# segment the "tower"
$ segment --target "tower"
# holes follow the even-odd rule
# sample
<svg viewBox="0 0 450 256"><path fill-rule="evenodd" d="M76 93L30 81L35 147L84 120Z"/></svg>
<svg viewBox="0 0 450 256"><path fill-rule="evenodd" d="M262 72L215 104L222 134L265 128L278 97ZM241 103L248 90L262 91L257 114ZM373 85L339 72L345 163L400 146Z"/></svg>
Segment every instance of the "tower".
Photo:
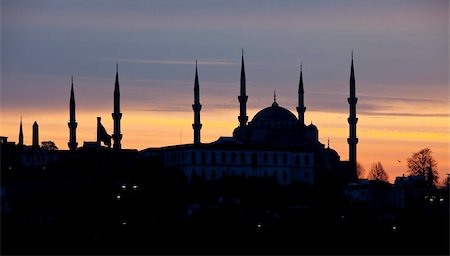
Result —
<svg viewBox="0 0 450 256"><path fill-rule="evenodd" d="M35 148L39 147L39 141L38 128L39 130L37 122L35 121L33 125L32 131L33 131L32 143L32 147L36 147Z"/></svg>
<svg viewBox="0 0 450 256"><path fill-rule="evenodd" d="M70 101L69 105L70 111L70 120L68 124L70 135L69 139L68 146L70 150L76 150L78 144L76 141L76 133L77 123L75 117L75 99L73 85L73 75L71 78L71 86Z"/></svg>
<svg viewBox="0 0 450 256"><path fill-rule="evenodd" d="M20 124L19 135L18 146L23 146L23 135L22 120L22 115L20 119Z"/></svg>
<svg viewBox="0 0 450 256"><path fill-rule="evenodd" d="M356 127L358 120L356 116L356 106L358 98L356 98L355 89L355 79L354 72L353 55L353 51L352 53L350 81L350 96L348 99L350 114L348 119L349 127L349 136L348 140L349 148L349 160L352 172L356 173L357 163L357 146L358 140L356 132Z"/></svg>
<svg viewBox="0 0 450 256"><path fill-rule="evenodd" d="M194 89L194 103L192 106L194 113L194 122L192 126L194 131L194 144L200 144L200 131L202 127L202 125L200 122L200 113L202 105L200 103L199 82L198 78L197 59L196 62L195 76Z"/></svg>
<svg viewBox="0 0 450 256"><path fill-rule="evenodd" d="M121 143L122 135L120 132L120 122L122 115L122 113L120 113L120 92L119 88L118 71L118 65L116 62L116 77L115 81L114 98L114 113L113 111L112 116L114 123L114 130L112 135L113 141L113 147L116 151L121 149Z"/></svg>
<svg viewBox="0 0 450 256"><path fill-rule="evenodd" d="M248 97L246 94L246 84L245 71L244 62L243 49L242 52L241 69L240 88L240 96L238 96L238 98L240 105L240 114L238 117L239 122L241 127L246 125L248 120L248 116L246 114L246 103L248 99Z"/></svg>
<svg viewBox="0 0 450 256"><path fill-rule="evenodd" d="M306 108L304 105L304 89L303 84L302 69L302 65L301 63L300 70L300 74L298 92L298 106L296 109L298 113L298 118L299 122L303 127L304 125L304 115Z"/></svg>

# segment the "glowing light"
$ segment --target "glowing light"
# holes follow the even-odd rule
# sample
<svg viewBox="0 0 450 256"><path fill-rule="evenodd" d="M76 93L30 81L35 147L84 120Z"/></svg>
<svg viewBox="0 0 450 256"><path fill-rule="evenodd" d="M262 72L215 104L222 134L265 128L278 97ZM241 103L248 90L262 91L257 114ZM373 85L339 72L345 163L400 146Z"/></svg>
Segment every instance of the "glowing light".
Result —
<svg viewBox="0 0 450 256"><path fill-rule="evenodd" d="M126 185L125 184L121 186L122 189L126 189Z"/></svg>
<svg viewBox="0 0 450 256"><path fill-rule="evenodd" d="M121 195L117 195L116 198L118 200L122 199L121 198Z"/></svg>

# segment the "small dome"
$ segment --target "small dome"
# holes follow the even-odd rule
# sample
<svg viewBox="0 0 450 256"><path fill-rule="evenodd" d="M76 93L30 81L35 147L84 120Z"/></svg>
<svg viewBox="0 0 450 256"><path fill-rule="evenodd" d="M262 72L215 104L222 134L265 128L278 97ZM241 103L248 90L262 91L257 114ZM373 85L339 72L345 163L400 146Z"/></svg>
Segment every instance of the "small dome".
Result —
<svg viewBox="0 0 450 256"><path fill-rule="evenodd" d="M311 123L310 126L309 124L307 128L310 130L313 130L318 131L318 129L315 125Z"/></svg>
<svg viewBox="0 0 450 256"><path fill-rule="evenodd" d="M293 113L288 110L284 108L279 106L275 101L271 106L264 109L258 112L254 117L251 122L252 124L256 125L260 125L275 124L284 126L285 125L291 125L296 123L297 122L297 118L296 117Z"/></svg>

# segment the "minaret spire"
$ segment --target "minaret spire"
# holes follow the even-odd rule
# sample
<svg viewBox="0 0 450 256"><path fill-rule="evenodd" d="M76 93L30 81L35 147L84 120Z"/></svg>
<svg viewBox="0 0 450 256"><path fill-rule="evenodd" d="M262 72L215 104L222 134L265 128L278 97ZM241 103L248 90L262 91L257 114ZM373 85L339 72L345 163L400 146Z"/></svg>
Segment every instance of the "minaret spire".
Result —
<svg viewBox="0 0 450 256"><path fill-rule="evenodd" d="M194 122L192 126L194 131L194 144L200 144L200 131L202 127L202 125L200 122L200 113L202 105L200 103L199 81L198 77L197 61L197 59L196 62L195 72L194 91L194 104L192 105L194 113Z"/></svg>
<svg viewBox="0 0 450 256"><path fill-rule="evenodd" d="M240 105L240 114L238 118L241 127L245 126L246 125L248 120L248 116L246 114L246 103L248 99L248 97L246 94L246 78L245 74L244 57L244 53L242 48L241 67L240 88L240 94L238 98Z"/></svg>
<svg viewBox="0 0 450 256"><path fill-rule="evenodd" d="M73 76L71 76L71 86L70 101L69 105L70 113L70 119L68 124L69 130L69 139L68 146L70 150L76 150L78 144L76 141L76 132L77 124L75 116L75 100L73 84Z"/></svg>
<svg viewBox="0 0 450 256"><path fill-rule="evenodd" d="M306 108L304 104L304 89L303 85L302 68L302 64L301 62L300 69L300 74L298 92L298 108L297 106L298 118L299 122L303 127L304 125L304 115Z"/></svg>
<svg viewBox="0 0 450 256"><path fill-rule="evenodd" d="M120 121L122 116L122 114L120 111L120 92L119 88L118 67L118 63L116 63L116 76L115 80L114 97L114 113L113 111L112 116L114 123L114 130L112 135L113 141L113 147L116 151L121 149L121 140L122 138Z"/></svg>
<svg viewBox="0 0 450 256"><path fill-rule="evenodd" d="M22 146L24 145L23 142L23 135L22 120L22 115L20 118L20 124L19 135L19 139L18 146Z"/></svg>
<svg viewBox="0 0 450 256"><path fill-rule="evenodd" d="M356 134L358 118L356 116L356 106L358 98L356 98L355 87L354 62L353 64L353 50L352 53L351 66L350 83L349 81L350 87L350 96L348 99L350 110L348 121L349 125L349 136L348 140L349 148L349 159L351 171L356 175L357 161L357 147L358 139Z"/></svg>

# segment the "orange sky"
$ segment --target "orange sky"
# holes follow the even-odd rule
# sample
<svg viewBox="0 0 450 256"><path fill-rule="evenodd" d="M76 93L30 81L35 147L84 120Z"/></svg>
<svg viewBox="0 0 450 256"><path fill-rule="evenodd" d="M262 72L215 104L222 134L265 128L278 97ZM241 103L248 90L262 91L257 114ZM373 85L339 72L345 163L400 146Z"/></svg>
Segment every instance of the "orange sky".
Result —
<svg viewBox="0 0 450 256"><path fill-rule="evenodd" d="M407 175L406 158L414 152L426 147L431 148L437 161L440 177L450 172L449 147L448 117L397 117L358 115L359 119L358 126L358 161L362 163L368 173L373 162L381 161L388 173L392 183L396 176ZM194 113L184 112L151 112L133 111L129 112L123 107L122 129L123 137L122 144L124 148L134 148L141 149L185 143L191 143L193 139L192 122ZM56 110L45 113L29 113L23 117L24 135L24 144L31 144L32 131L31 127L34 120L38 120L40 141L53 140L60 149L67 149L69 131L67 126L68 116L67 110ZM348 159L348 146L346 141L348 134L347 113L306 112L306 120L312 119L319 129L319 139L324 145L330 137L330 146L338 152L342 160ZM230 110L201 111L203 127L201 133L202 142L211 142L222 136L231 136L233 130L238 124L237 119L238 109ZM80 147L84 141L96 141L96 116L102 116L102 123L111 135L113 123L110 112L86 112L77 113L78 128L77 133L77 139ZM19 113L3 112L1 126L2 135L8 136L10 141L18 141ZM247 112L251 120L257 110L252 108Z"/></svg>

